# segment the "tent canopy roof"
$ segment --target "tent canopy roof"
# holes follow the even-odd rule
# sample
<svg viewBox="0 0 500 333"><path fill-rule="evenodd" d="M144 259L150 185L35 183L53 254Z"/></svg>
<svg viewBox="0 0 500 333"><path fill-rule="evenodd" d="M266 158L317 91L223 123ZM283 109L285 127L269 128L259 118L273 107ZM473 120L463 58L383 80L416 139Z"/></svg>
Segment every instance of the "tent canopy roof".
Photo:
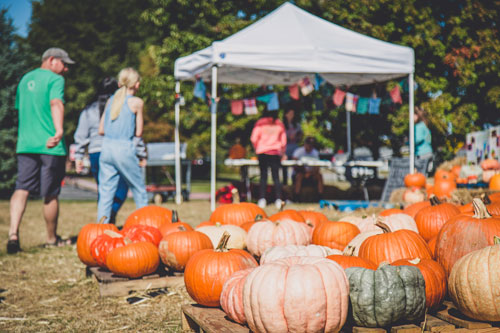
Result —
<svg viewBox="0 0 500 333"><path fill-rule="evenodd" d="M287 2L263 18L224 40L215 42L211 46L176 60L174 75L177 80L192 80L198 75L206 80L210 80L212 65L218 65L217 81L221 83L244 84L280 84L289 85L298 81L306 75L321 74L326 80L335 85L342 84L350 85L380 82L407 75L414 72L414 53L412 48L396 45L354 32L317 17Z"/></svg>

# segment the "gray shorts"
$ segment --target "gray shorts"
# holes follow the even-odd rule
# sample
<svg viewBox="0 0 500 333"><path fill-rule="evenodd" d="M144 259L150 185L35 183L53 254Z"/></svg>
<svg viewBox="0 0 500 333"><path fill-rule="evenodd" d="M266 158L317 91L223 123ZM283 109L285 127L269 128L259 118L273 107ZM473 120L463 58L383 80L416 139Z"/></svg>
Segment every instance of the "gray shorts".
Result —
<svg viewBox="0 0 500 333"><path fill-rule="evenodd" d="M16 189L28 190L30 194L41 195L42 197L51 196L58 196L60 192L62 180L64 179L65 173L65 166L66 156L60 156L41 154L17 154L18 170L18 177L16 183Z"/></svg>

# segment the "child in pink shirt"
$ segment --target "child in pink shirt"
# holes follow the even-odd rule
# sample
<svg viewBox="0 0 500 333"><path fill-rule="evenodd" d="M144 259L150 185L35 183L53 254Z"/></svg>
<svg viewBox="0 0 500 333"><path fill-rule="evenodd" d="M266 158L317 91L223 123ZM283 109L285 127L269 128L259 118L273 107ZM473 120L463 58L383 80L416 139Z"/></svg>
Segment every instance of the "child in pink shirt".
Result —
<svg viewBox="0 0 500 333"><path fill-rule="evenodd" d="M278 112L265 110L261 118L256 122L251 135L251 141L253 145L259 161L260 177L260 188L258 204L261 207L265 207L267 203L265 197L266 192L268 167L270 166L276 194L276 199L275 203L278 209L282 206L281 191L281 184L279 178L279 170L281 167L281 160L285 153L287 140L284 124L278 118Z"/></svg>

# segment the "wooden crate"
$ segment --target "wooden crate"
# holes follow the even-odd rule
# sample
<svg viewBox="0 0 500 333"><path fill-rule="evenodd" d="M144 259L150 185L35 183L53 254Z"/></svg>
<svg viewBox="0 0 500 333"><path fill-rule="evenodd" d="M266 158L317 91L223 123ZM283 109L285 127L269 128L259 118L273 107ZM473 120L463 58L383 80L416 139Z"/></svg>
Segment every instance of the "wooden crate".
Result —
<svg viewBox="0 0 500 333"><path fill-rule="evenodd" d="M222 309L205 307L197 304L182 305L182 330L185 332L194 332L217 333L250 333L249 327L230 321Z"/></svg>
<svg viewBox="0 0 500 333"><path fill-rule="evenodd" d="M99 292L101 297L110 296L125 296L134 291L142 291L168 287L175 288L184 286L184 278L182 274L175 274L165 271L162 265L155 273L139 278L134 279L117 276L109 271L99 267L95 267L87 268L88 270L87 274L92 275L99 285Z"/></svg>

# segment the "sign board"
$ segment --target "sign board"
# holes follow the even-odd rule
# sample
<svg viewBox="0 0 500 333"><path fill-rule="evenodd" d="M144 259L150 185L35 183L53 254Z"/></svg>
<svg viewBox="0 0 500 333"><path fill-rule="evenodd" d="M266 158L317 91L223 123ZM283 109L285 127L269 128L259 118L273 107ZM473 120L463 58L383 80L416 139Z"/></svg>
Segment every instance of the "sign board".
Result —
<svg viewBox="0 0 500 333"><path fill-rule="evenodd" d="M490 149L489 142L489 133L488 129L483 131L479 131L468 133L466 136L467 158L467 162L477 165L486 158L489 154Z"/></svg>
<svg viewBox="0 0 500 333"><path fill-rule="evenodd" d="M389 201L390 196L393 191L399 188L405 187L404 182L404 178L410 171L410 167L409 158L392 158L389 163L389 174L382 193L381 201ZM419 172L423 174L427 177L427 167L431 159L415 159L415 169Z"/></svg>

